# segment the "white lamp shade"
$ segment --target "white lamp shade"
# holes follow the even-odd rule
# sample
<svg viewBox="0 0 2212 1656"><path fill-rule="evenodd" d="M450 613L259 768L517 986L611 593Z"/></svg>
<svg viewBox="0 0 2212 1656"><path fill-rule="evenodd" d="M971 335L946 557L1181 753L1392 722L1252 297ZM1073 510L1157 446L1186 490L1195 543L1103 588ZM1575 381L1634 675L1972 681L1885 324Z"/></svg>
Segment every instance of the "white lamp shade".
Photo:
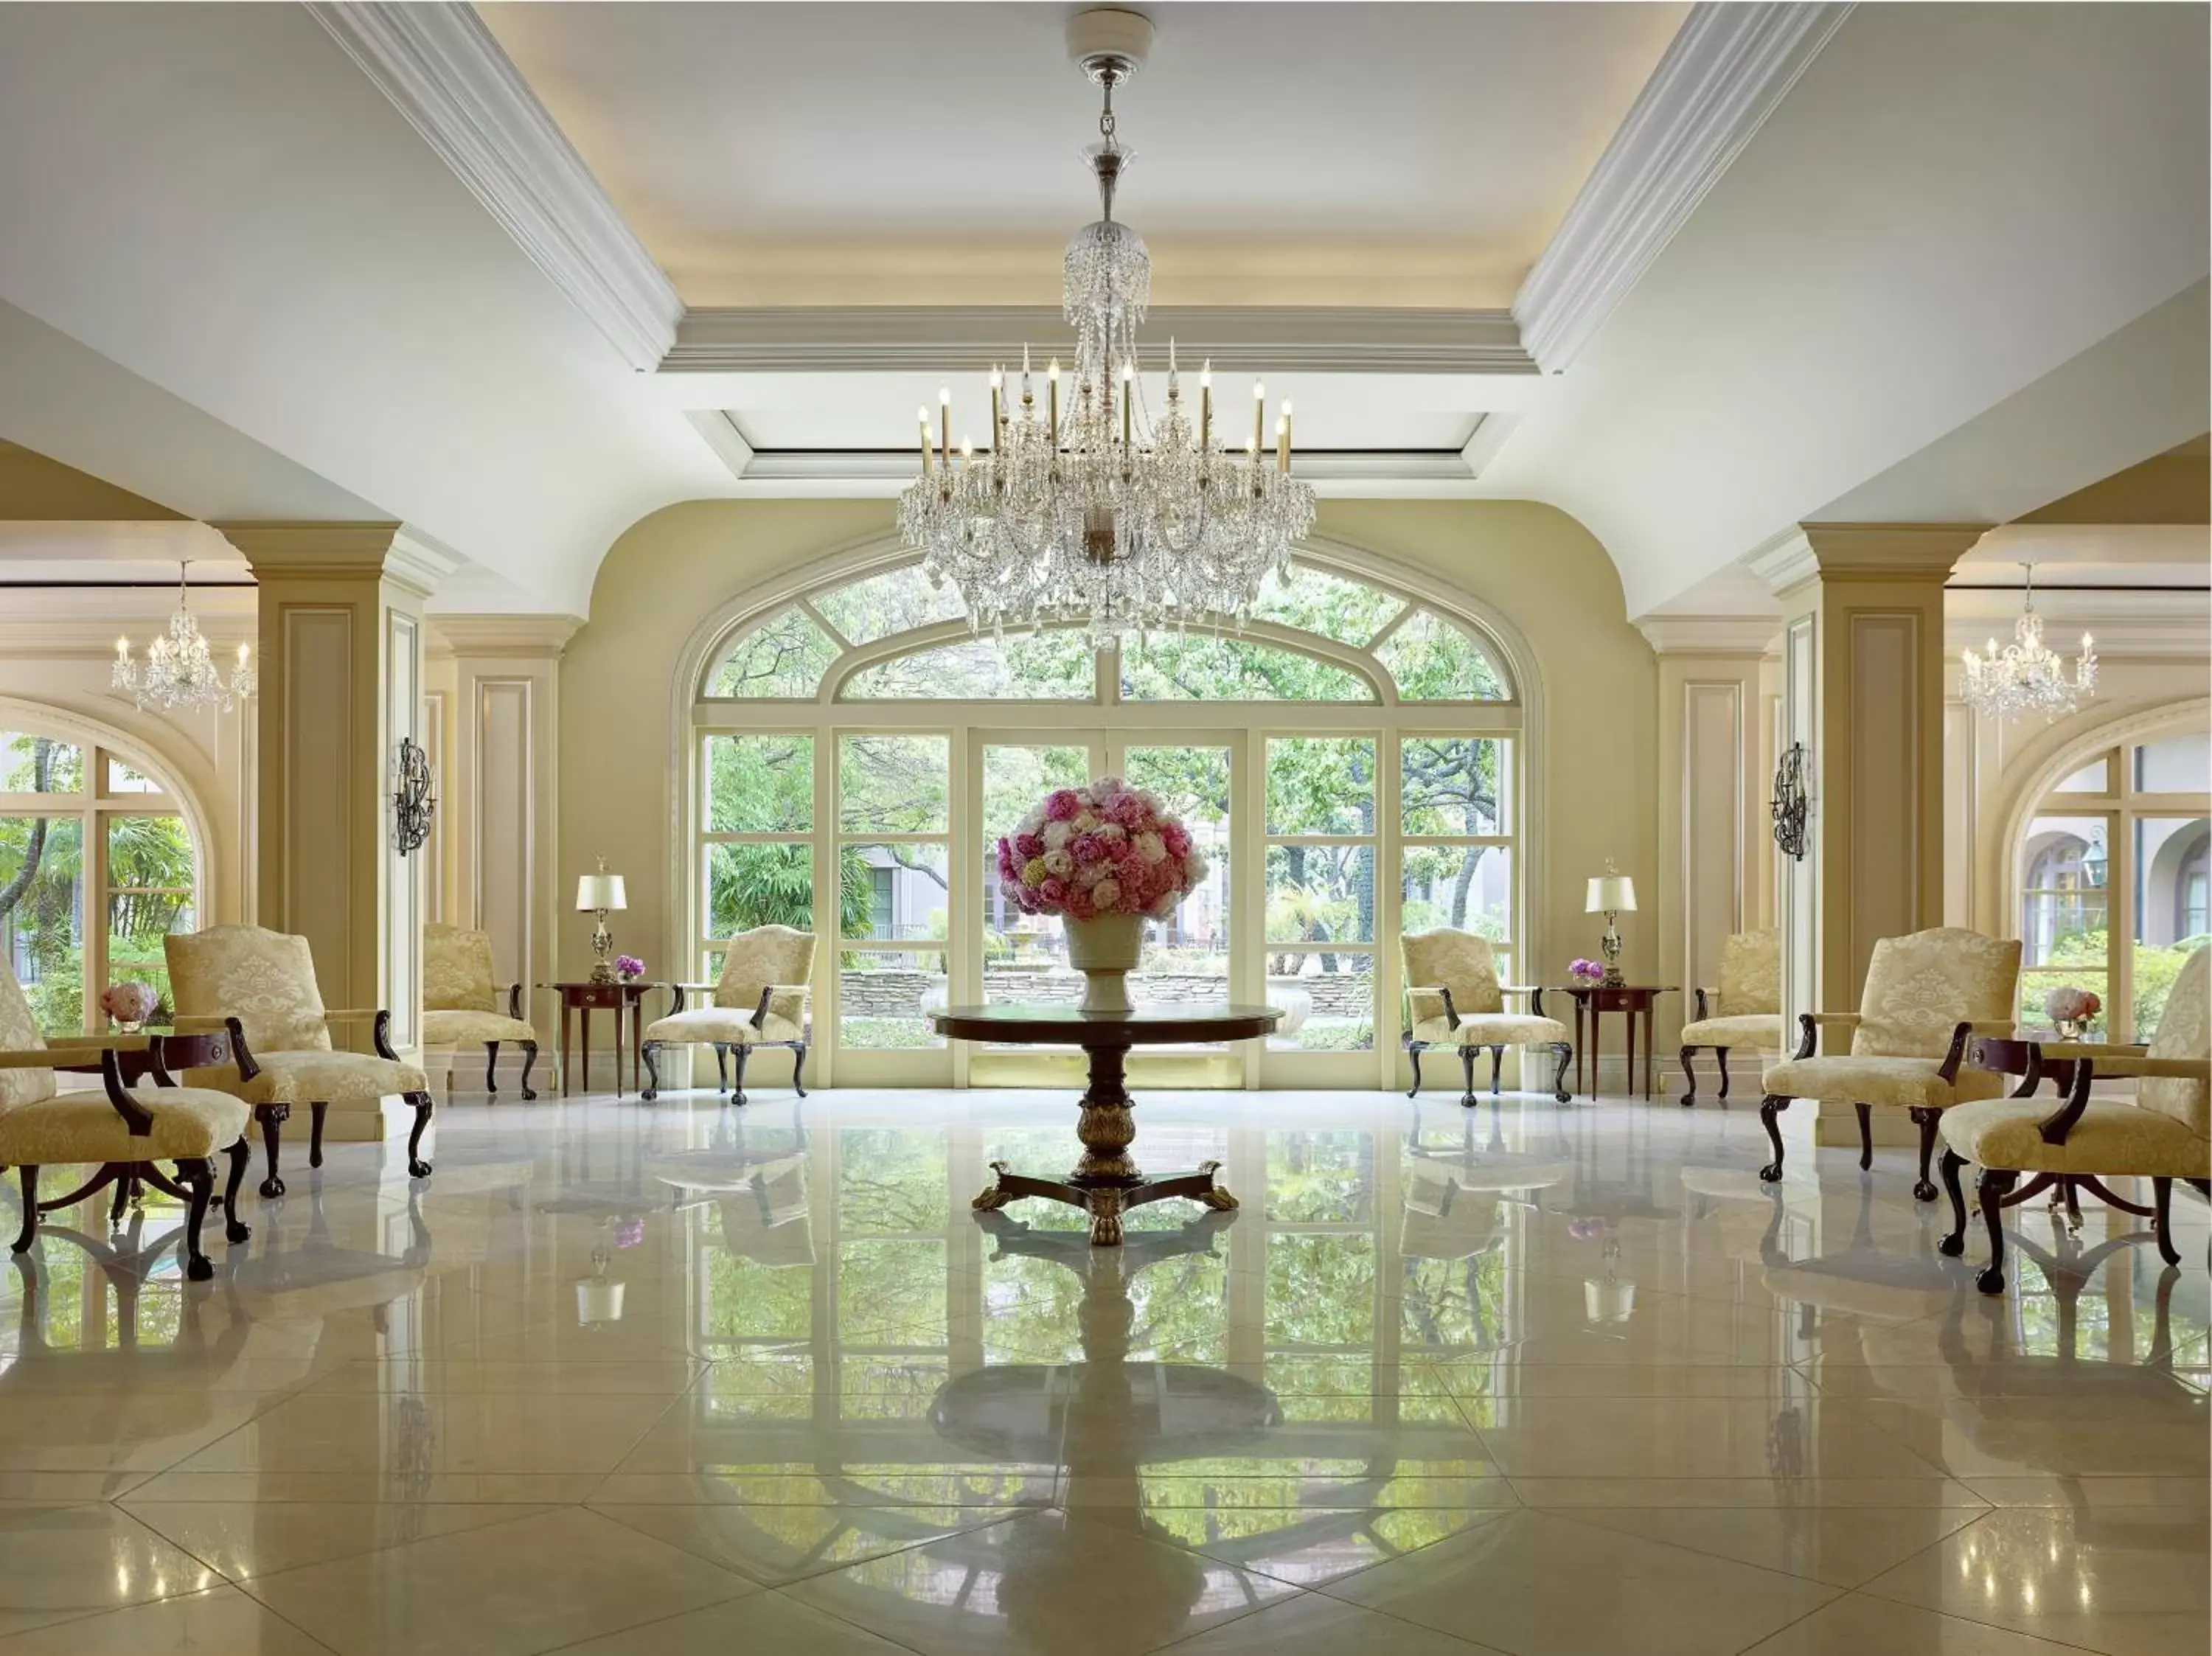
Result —
<svg viewBox="0 0 2212 1656"><path fill-rule="evenodd" d="M626 910L626 897L623 877L602 873L580 876L578 882L575 907L579 912L591 912L604 908L611 911Z"/></svg>
<svg viewBox="0 0 2212 1656"><path fill-rule="evenodd" d="M1634 912L1638 907L1632 879L1627 876L1610 875L1589 878L1585 911L1590 913Z"/></svg>

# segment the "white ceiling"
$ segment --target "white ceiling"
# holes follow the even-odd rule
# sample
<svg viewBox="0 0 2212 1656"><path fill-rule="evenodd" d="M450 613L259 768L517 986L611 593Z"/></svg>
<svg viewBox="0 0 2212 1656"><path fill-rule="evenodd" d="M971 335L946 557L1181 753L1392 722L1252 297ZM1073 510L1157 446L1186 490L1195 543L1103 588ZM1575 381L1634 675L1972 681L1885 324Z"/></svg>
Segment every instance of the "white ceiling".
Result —
<svg viewBox="0 0 2212 1656"><path fill-rule="evenodd" d="M480 5L479 14L690 305L1056 302L1060 249L1097 207L1081 149L1097 141L1097 93L1066 58L1063 4L526 4ZM1154 249L1158 303L1507 305L1688 10L1673 2L1648 4L1171 4L1152 7L1158 37L1149 61L1116 100L1122 142L1137 152L1116 208Z"/></svg>

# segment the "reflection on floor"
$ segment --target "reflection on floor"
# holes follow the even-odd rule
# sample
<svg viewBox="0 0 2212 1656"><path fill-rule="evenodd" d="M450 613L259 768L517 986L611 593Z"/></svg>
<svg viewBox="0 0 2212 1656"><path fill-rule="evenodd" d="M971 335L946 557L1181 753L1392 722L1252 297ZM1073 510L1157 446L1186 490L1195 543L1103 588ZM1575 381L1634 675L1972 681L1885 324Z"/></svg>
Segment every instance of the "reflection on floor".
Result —
<svg viewBox="0 0 2212 1656"><path fill-rule="evenodd" d="M742 1112L700 1095L447 1107L427 1186L373 1145L338 1145L199 1286L181 1280L171 1210L153 1202L115 1237L90 1204L0 1277L0 1652L722 1653L2202 1653L2207 1647L2207 1227L2193 1198L2178 1216L2185 1265L2169 1272L2124 1216L2093 1209L2075 1236L2039 1205L2016 1210L2020 1269L1999 1301L1935 1249L1944 1216L1911 1201L1904 1152L1795 1158L1784 1186L1759 1184L1765 1142L1751 1109L1510 1097L1479 1111L1372 1095L1195 1094L1143 1098L1137 1156L1154 1173L1218 1158L1243 1209L1210 1216L1182 1201L1137 1211L1121 1252L1089 1249L1075 1211L1036 1202L972 1214L990 1160L1055 1173L1076 1154L1071 1101L985 1093L824 1094L798 1107L765 1089Z"/></svg>

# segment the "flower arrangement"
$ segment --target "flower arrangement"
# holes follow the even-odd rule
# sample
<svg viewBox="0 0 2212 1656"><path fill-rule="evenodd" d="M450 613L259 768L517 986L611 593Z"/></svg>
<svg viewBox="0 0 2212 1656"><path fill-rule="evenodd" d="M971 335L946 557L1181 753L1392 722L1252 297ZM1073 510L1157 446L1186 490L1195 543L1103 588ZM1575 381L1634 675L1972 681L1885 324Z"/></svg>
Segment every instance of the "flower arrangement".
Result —
<svg viewBox="0 0 2212 1656"><path fill-rule="evenodd" d="M1001 891L1025 913L1059 916L1079 921L1121 916L1164 918L1204 879L1208 865L1184 826L1167 813L1156 795L1108 775L1083 788L1055 790L1032 809L996 846Z"/></svg>
<svg viewBox="0 0 2212 1656"><path fill-rule="evenodd" d="M110 985L99 997L99 1005L118 1026L133 1032L155 1013L159 1004L159 995L151 986L142 982L126 980Z"/></svg>
<svg viewBox="0 0 2212 1656"><path fill-rule="evenodd" d="M2102 1009L2101 998L2094 992L2085 989L2063 986L2051 990L2044 1003L2045 1013L2055 1025L2069 1033L2079 1034Z"/></svg>
<svg viewBox="0 0 2212 1656"><path fill-rule="evenodd" d="M646 969L645 963L640 957L624 954L615 956L614 965L617 976L625 982L633 981L643 976Z"/></svg>
<svg viewBox="0 0 2212 1656"><path fill-rule="evenodd" d="M1579 982L1595 982L1604 978L1605 968L1601 962L1585 957L1577 957L1570 961L1567 968L1570 975Z"/></svg>

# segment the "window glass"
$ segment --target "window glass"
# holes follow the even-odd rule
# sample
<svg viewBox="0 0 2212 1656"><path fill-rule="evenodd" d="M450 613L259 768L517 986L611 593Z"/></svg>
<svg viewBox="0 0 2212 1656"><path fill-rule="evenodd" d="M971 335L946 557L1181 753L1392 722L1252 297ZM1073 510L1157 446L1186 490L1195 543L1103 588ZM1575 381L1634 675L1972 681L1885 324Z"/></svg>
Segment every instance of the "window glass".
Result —
<svg viewBox="0 0 2212 1656"><path fill-rule="evenodd" d="M845 735L839 738L839 827L849 834L944 833L949 827L949 740L945 736Z"/></svg>
<svg viewBox="0 0 2212 1656"><path fill-rule="evenodd" d="M813 853L811 841L711 843L707 846L705 937L724 940L766 924L813 931Z"/></svg>
<svg viewBox="0 0 2212 1656"><path fill-rule="evenodd" d="M1390 672L1404 700L1505 700L1509 692L1485 652L1467 631L1424 610L1407 618L1376 648L1377 658Z"/></svg>
<svg viewBox="0 0 2212 1656"><path fill-rule="evenodd" d="M2021 925L2024 966L2034 968L2094 961L2101 970L2106 955L2108 847L2106 819L2101 816L2039 816L2032 821L2024 850Z"/></svg>
<svg viewBox="0 0 2212 1656"><path fill-rule="evenodd" d="M847 937L878 941L942 941L946 937L949 888L945 847L940 843L869 843L847 846L841 861L841 884L844 889L840 922L848 926L859 920L866 929L844 932Z"/></svg>
<svg viewBox="0 0 2212 1656"><path fill-rule="evenodd" d="M1083 980L1068 964L1065 926L1056 919L1026 914L1002 891L997 864L997 844L1044 795L1055 789L1081 787L1091 779L1089 747L1080 744L1038 745L990 744L982 747L983 816L980 885L982 927L984 998L987 1004L1072 1004L1081 998Z"/></svg>
<svg viewBox="0 0 2212 1656"><path fill-rule="evenodd" d="M1375 831L1375 743L1370 737L1273 737L1267 742L1267 830L1271 835L1368 834Z"/></svg>
<svg viewBox="0 0 2212 1656"><path fill-rule="evenodd" d="M2208 851L2212 851L2212 821L2203 816L2146 816L2134 819L2134 849L2136 878L2133 948L2134 1040L2148 1041L2154 1034L2173 982L2188 955L2208 940Z"/></svg>
<svg viewBox="0 0 2212 1656"><path fill-rule="evenodd" d="M1407 738L1401 743L1401 805L1404 833L1414 835L1498 835L1509 832L1510 743L1504 738L1445 737Z"/></svg>
<svg viewBox="0 0 2212 1656"><path fill-rule="evenodd" d="M928 1013L947 1004L947 980L944 951L939 948L907 950L848 949L839 955L839 1046L866 1050L935 1047L945 1044L928 1022Z"/></svg>
<svg viewBox="0 0 2212 1656"><path fill-rule="evenodd" d="M811 606L851 644L865 644L895 634L962 617L966 613L961 596L953 585L933 585L918 566L905 566L811 598Z"/></svg>
<svg viewBox="0 0 2212 1656"><path fill-rule="evenodd" d="M805 735L771 734L754 736L711 736L706 741L708 829L718 833L805 832L811 827L813 809L813 737Z"/></svg>
<svg viewBox="0 0 2212 1656"><path fill-rule="evenodd" d="M823 674L839 652L835 642L802 610L793 606L779 613L738 642L716 674L710 693L713 696L740 698L812 698L816 694Z"/></svg>
<svg viewBox="0 0 2212 1656"><path fill-rule="evenodd" d="M141 773L120 759L110 754L106 758L106 779L104 792L110 796L130 794L158 794L166 791L160 782Z"/></svg>
<svg viewBox="0 0 2212 1656"><path fill-rule="evenodd" d="M1267 580L1251 611L1254 617L1312 632L1349 644L1364 646L1382 627L1405 607L1405 600L1395 595L1300 564L1291 565L1286 581Z"/></svg>
<svg viewBox="0 0 2212 1656"><path fill-rule="evenodd" d="M1403 930L1409 932L1446 927L1471 931L1500 943L1510 937L1513 884L1510 849L1498 846L1422 846L1407 847L1402 854L1401 893Z"/></svg>
<svg viewBox="0 0 2212 1656"><path fill-rule="evenodd" d="M1376 699L1371 686L1348 669L1284 647L1249 639L1202 634L1160 634L1129 642L1122 652L1121 695L1132 701L1372 701Z"/></svg>
<svg viewBox="0 0 2212 1656"><path fill-rule="evenodd" d="M49 737L0 731L0 793L81 793L83 790L83 752L76 745Z"/></svg>
<svg viewBox="0 0 2212 1656"><path fill-rule="evenodd" d="M1129 748L1125 760L1127 780L1158 795L1167 812L1182 823L1209 865L1206 877L1166 919L1146 925L1139 968L1128 980L1132 1001L1141 1010L1164 1010L1195 1001L1225 1002L1229 999L1230 955L1231 764L1230 749L1218 747L1161 745Z"/></svg>
<svg viewBox="0 0 2212 1656"><path fill-rule="evenodd" d="M1097 691L1092 652L1082 634L1065 630L965 639L870 665L848 678L840 695L843 700L1090 700Z"/></svg>
<svg viewBox="0 0 2212 1656"><path fill-rule="evenodd" d="M2212 735L2199 731L2158 739L2136 746L2132 756L2133 786L2136 792L2199 793L2212 790Z"/></svg>
<svg viewBox="0 0 2212 1656"><path fill-rule="evenodd" d="M2110 754L2100 755L2056 784L2053 792L2063 793L2103 794L2109 792Z"/></svg>
<svg viewBox="0 0 2212 1656"><path fill-rule="evenodd" d="M0 816L0 949L24 992L40 1030L47 1034L81 1034L85 1030L83 843L83 817L78 816Z"/></svg>
<svg viewBox="0 0 2212 1656"><path fill-rule="evenodd" d="M1374 848L1370 843L1340 845L1271 845L1267 850L1265 928L1269 943L1373 942L1375 916Z"/></svg>
<svg viewBox="0 0 2212 1656"><path fill-rule="evenodd" d="M174 1020L163 939L169 933L192 931L198 925L193 905L194 858L184 821L177 816L108 816L107 982L137 981L155 988L160 1002L149 1023L165 1028Z"/></svg>

